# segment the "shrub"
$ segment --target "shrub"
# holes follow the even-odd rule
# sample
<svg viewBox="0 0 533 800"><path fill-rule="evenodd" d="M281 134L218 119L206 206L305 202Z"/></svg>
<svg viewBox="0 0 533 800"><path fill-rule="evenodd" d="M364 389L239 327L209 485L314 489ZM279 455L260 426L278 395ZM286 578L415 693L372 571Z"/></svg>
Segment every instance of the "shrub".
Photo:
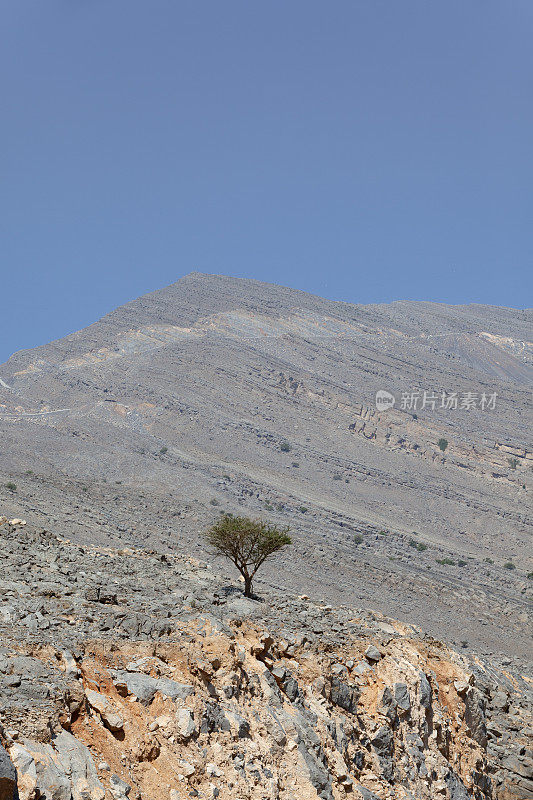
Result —
<svg viewBox="0 0 533 800"><path fill-rule="evenodd" d="M220 504L218 500L215 498L214 498L210 500L210 504L213 506L218 506Z"/></svg>
<svg viewBox="0 0 533 800"><path fill-rule="evenodd" d="M455 566L455 561L454 561L448 557L445 557L441 559L436 559L436 562L442 565L446 565Z"/></svg>
<svg viewBox="0 0 533 800"><path fill-rule="evenodd" d="M448 445L448 440L444 438L440 438L437 443L440 450L443 452L447 449Z"/></svg>
<svg viewBox="0 0 533 800"><path fill-rule="evenodd" d="M494 564L494 560L492 558L488 557L486 557L485 559L484 557L484 562L490 564Z"/></svg>
<svg viewBox="0 0 533 800"><path fill-rule="evenodd" d="M529 572L528 574L527 572L527 579L529 580L533 580L533 572Z"/></svg>
<svg viewBox="0 0 533 800"><path fill-rule="evenodd" d="M416 549L420 552L427 550L428 546L427 544L420 542L418 542L413 539L412 538L409 542L410 546Z"/></svg>
<svg viewBox="0 0 533 800"><path fill-rule="evenodd" d="M511 469L514 470L516 470L517 466L518 466L519 462L517 458L509 458L507 459Z"/></svg>
<svg viewBox="0 0 533 800"><path fill-rule="evenodd" d="M159 451L162 456L168 452L168 447L164 446Z"/></svg>
<svg viewBox="0 0 533 800"><path fill-rule="evenodd" d="M463 567L466 566L467 562L468 561L463 560L459 559L461 560L458 560L457 564L459 567Z"/></svg>
<svg viewBox="0 0 533 800"><path fill-rule="evenodd" d="M504 563L503 567L508 570L515 570L516 568L515 564L512 562L508 562Z"/></svg>
<svg viewBox="0 0 533 800"><path fill-rule="evenodd" d="M291 445L287 442L285 440L280 446L280 450L283 452L290 452L292 449Z"/></svg>
<svg viewBox="0 0 533 800"><path fill-rule="evenodd" d="M338 480L342 480L342 475L338 473L337 473L333 475L333 480L340 481Z"/></svg>
<svg viewBox="0 0 533 800"><path fill-rule="evenodd" d="M363 536L360 534L355 534L353 538L354 543L357 544L361 544L363 541Z"/></svg>
<svg viewBox="0 0 533 800"><path fill-rule="evenodd" d="M299 462L292 462L292 467L295 468L299 468L300 466Z"/></svg>
<svg viewBox="0 0 533 800"><path fill-rule="evenodd" d="M252 582L255 575L263 563L277 552L291 544L291 540L288 534L289 528L279 528L260 520L253 520L247 517L234 517L225 515L204 534L205 539L215 555L220 555L229 559L237 568L244 579L244 593L246 597L252 597Z"/></svg>
<svg viewBox="0 0 533 800"><path fill-rule="evenodd" d="M5 484L5 488L11 491L15 492L17 489L17 485L13 482L10 481Z"/></svg>
<svg viewBox="0 0 533 800"><path fill-rule="evenodd" d="M308 509L308 508L304 506L300 506L299 509L300 512L303 513L307 513Z"/></svg>
<svg viewBox="0 0 533 800"><path fill-rule="evenodd" d="M385 536L387 535L387 531L381 530L382 531L378 531L378 535Z"/></svg>

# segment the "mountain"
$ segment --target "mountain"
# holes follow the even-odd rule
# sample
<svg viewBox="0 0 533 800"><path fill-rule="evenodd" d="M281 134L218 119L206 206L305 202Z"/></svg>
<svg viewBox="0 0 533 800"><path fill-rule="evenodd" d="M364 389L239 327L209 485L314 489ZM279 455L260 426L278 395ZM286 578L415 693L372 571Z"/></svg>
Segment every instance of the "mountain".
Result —
<svg viewBox="0 0 533 800"><path fill-rule="evenodd" d="M491 661L454 651L409 625L369 610L332 606L264 587L261 602L250 600L220 570L187 556L75 544L16 520L0 519L0 587L4 601L0 608L0 800L213 800L502 800L533 799L533 761L531 757L532 690L513 658L500 669Z"/></svg>
<svg viewBox="0 0 533 800"><path fill-rule="evenodd" d="M329 601L369 607L411 623L468 651L527 657L527 605L531 589L531 514L528 498L533 462L531 441L532 311L474 305L454 306L425 302L360 305L325 300L299 291L255 281L192 273L174 284L118 308L88 328L42 347L16 353L0 369L0 426L1 510L81 543L178 551L202 556L201 532L220 511L247 513L292 526L294 547L262 576L269 586ZM395 396L395 406L379 411L374 400L381 389Z"/></svg>

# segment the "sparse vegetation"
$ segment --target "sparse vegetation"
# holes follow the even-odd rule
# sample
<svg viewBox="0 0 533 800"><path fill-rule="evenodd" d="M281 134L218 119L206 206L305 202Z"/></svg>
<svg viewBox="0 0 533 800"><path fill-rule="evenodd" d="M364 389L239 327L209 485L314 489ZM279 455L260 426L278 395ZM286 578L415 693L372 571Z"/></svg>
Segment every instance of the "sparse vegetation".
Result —
<svg viewBox="0 0 533 800"><path fill-rule="evenodd" d="M494 560L492 558L488 557L486 557L485 559L484 557L484 562L490 564L494 564Z"/></svg>
<svg viewBox="0 0 533 800"><path fill-rule="evenodd" d="M338 473L335 473L333 476L333 480L339 481L342 480L342 475Z"/></svg>
<svg viewBox="0 0 533 800"><path fill-rule="evenodd" d="M460 567L463 567L467 565L467 561L460 559L457 561L457 565Z"/></svg>
<svg viewBox="0 0 533 800"><path fill-rule="evenodd" d="M412 539L408 542L410 546L416 549L420 552L427 550L428 546L427 544L420 542L415 541L417 540Z"/></svg>
<svg viewBox="0 0 533 800"><path fill-rule="evenodd" d="M5 488L13 492L16 492L17 490L17 485L13 482L10 481L5 484Z"/></svg>
<svg viewBox="0 0 533 800"><path fill-rule="evenodd" d="M519 463L519 462L517 458L510 457L507 460L511 469L515 471L517 467Z"/></svg>
<svg viewBox="0 0 533 800"><path fill-rule="evenodd" d="M436 558L436 562L442 565L451 566L455 566L456 562L448 557L445 557L441 559Z"/></svg>
<svg viewBox="0 0 533 800"><path fill-rule="evenodd" d="M292 467L295 468L299 468L300 466L299 462L292 462Z"/></svg>
<svg viewBox="0 0 533 800"><path fill-rule="evenodd" d="M383 530L379 531L378 530L378 535L385 536L387 535L387 531Z"/></svg>
<svg viewBox="0 0 533 800"><path fill-rule="evenodd" d="M286 441L280 445L280 450L283 452L290 452L292 449L291 445Z"/></svg>
<svg viewBox="0 0 533 800"><path fill-rule="evenodd" d="M238 569L244 580L244 593L246 597L253 597L252 584L254 576L263 563L277 552L291 544L291 539L288 535L289 528L280 528L260 520L253 520L247 517L235 517L224 514L205 534L205 539L215 554L228 558Z"/></svg>
<svg viewBox="0 0 533 800"><path fill-rule="evenodd" d="M162 456L168 452L168 447L164 446L159 451Z"/></svg>
<svg viewBox="0 0 533 800"><path fill-rule="evenodd" d="M220 504L218 500L215 498L214 498L210 500L210 504L213 506L218 506Z"/></svg>
<svg viewBox="0 0 533 800"><path fill-rule="evenodd" d="M355 534L353 538L354 543L357 544L361 544L363 541L363 536L360 534Z"/></svg>
<svg viewBox="0 0 533 800"><path fill-rule="evenodd" d="M509 570L515 570L516 568L516 567L514 563L509 561L509 562L504 563L503 568Z"/></svg>
<svg viewBox="0 0 533 800"><path fill-rule="evenodd" d="M307 513L308 509L308 508L304 506L300 506L299 509L300 512L303 513Z"/></svg>
<svg viewBox="0 0 533 800"><path fill-rule="evenodd" d="M437 443L440 450L444 453L448 446L448 440L444 438L440 438Z"/></svg>
<svg viewBox="0 0 533 800"><path fill-rule="evenodd" d="M533 572L531 572L527 573L527 576L526 576L528 580L533 580Z"/></svg>

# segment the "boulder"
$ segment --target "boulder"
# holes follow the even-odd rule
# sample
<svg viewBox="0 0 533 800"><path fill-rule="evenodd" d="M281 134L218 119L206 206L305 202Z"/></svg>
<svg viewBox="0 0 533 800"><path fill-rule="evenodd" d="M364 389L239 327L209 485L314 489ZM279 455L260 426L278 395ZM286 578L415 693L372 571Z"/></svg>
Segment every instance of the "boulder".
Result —
<svg viewBox="0 0 533 800"><path fill-rule="evenodd" d="M111 792L115 800L125 800L128 796L131 791L132 787L114 773L110 778L110 784Z"/></svg>
<svg viewBox="0 0 533 800"><path fill-rule="evenodd" d="M194 690L192 686L184 684L165 678L154 678L148 675L142 673L132 672L117 672L114 683L119 692L124 694L129 693L137 697L140 702L144 704L150 704L157 692L167 696L174 700L178 699L183 700L193 694Z"/></svg>
<svg viewBox="0 0 533 800"><path fill-rule="evenodd" d="M468 735L484 748L487 746L487 734L485 714L485 702L482 693L475 687L471 686L466 693L464 697L465 707L465 719Z"/></svg>
<svg viewBox="0 0 533 800"><path fill-rule="evenodd" d="M53 746L57 752L65 774L69 778L72 791L72 800L105 800L105 790L98 778L97 772L89 749L68 732L63 730L53 741Z"/></svg>
<svg viewBox="0 0 533 800"><path fill-rule="evenodd" d="M354 713L356 709L357 702L359 698L360 692L358 688L350 685L342 681L337 677L334 677L331 682L330 697L331 702L349 712Z"/></svg>
<svg viewBox="0 0 533 800"><path fill-rule="evenodd" d="M420 705L427 710L431 707L432 697L432 691L431 686L424 672L420 672L419 677L418 692Z"/></svg>
<svg viewBox="0 0 533 800"><path fill-rule="evenodd" d="M365 656L369 662L376 662L381 661L382 655L378 648L373 645L369 645L365 652Z"/></svg>
<svg viewBox="0 0 533 800"><path fill-rule="evenodd" d="M17 771L19 796L21 800L33 800L40 797L49 798L56 800L72 800L71 784L65 773L58 754L49 744L41 744L30 740L24 739L22 744L16 743L11 747L10 753L11 759Z"/></svg>
<svg viewBox="0 0 533 800"><path fill-rule="evenodd" d="M15 797L16 781L16 770L6 750L0 745L0 800L11 800Z"/></svg>
<svg viewBox="0 0 533 800"><path fill-rule="evenodd" d="M394 683L394 697L397 707L400 711L407 712L411 709L411 701L407 685L404 683Z"/></svg>
<svg viewBox="0 0 533 800"><path fill-rule="evenodd" d="M357 785L355 788L356 796L356 800L359 800L360 797L363 800L380 800L375 794L363 786Z"/></svg>
<svg viewBox="0 0 533 800"><path fill-rule="evenodd" d="M124 724L122 717L118 714L110 701L103 695L95 691L87 689L85 695L88 703L100 716L104 725L114 732L122 731Z"/></svg>
<svg viewBox="0 0 533 800"><path fill-rule="evenodd" d="M191 738L196 732L196 726L191 712L187 709L183 708L178 710L176 720L178 733L181 739L185 741Z"/></svg>

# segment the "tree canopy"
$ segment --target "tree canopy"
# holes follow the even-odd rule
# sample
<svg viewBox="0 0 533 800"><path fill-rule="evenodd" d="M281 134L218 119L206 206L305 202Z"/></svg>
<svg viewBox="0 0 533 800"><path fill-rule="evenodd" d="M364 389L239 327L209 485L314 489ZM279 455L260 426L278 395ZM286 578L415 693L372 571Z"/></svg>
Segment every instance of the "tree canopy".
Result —
<svg viewBox="0 0 533 800"><path fill-rule="evenodd" d="M257 571L265 561L286 546L291 544L291 539L288 535L289 527L281 528L260 520L254 520L247 517L232 516L228 514L221 517L205 534L205 538L214 553L226 557L237 567L244 579L245 587L245 596L252 597L252 581Z"/></svg>

